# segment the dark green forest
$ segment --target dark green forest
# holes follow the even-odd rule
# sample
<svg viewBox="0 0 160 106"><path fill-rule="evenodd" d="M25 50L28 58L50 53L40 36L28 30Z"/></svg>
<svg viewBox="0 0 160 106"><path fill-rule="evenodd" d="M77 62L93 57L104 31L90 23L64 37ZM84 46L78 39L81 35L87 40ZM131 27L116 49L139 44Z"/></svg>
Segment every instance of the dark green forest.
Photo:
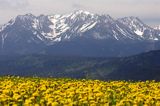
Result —
<svg viewBox="0 0 160 106"><path fill-rule="evenodd" d="M84 57L68 56L64 56L42 55L34 55L12 56L6 56L4 55L0 57L0 75L2 76L6 75L23 76L28 76L49 77L58 77L81 78L79 79L85 78L90 79L111 80L160 80L160 51L150 51L152 52L143 53L143 54L126 57L108 58L104 58Z"/></svg>

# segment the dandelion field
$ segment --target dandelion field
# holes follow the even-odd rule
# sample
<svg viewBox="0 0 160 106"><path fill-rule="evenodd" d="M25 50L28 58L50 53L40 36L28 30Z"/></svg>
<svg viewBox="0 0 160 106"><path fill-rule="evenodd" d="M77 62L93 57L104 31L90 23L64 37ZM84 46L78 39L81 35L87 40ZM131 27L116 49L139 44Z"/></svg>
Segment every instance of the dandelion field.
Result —
<svg viewBox="0 0 160 106"><path fill-rule="evenodd" d="M107 81L91 80L87 80L81 79L83 80L67 79L45 78L33 78L13 77L0 77L0 106L6 106L4 105L11 106L13 105L18 106L160 106L160 82L150 81L141 82L121 81Z"/></svg>

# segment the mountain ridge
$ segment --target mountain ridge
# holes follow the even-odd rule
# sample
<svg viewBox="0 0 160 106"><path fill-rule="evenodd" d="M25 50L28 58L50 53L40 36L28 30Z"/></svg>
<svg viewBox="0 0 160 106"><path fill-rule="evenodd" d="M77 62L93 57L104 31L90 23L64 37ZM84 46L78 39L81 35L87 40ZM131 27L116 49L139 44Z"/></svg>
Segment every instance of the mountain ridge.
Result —
<svg viewBox="0 0 160 106"><path fill-rule="evenodd" d="M58 45L64 44L68 45L73 42L78 44L77 46L83 45L81 39L85 39L86 42L105 42L104 45L100 44L94 46L100 46L102 52L104 47L106 49L105 45L113 45L107 42L124 42L122 43L131 42L152 42L154 43L160 40L160 31L150 27L142 22L139 18L135 17L126 17L119 19L115 19L108 15L103 15L93 14L89 12L81 10L79 10L72 13L64 15L45 15L35 16L32 14L20 15L15 18L11 20L0 28L0 38L1 54L8 54L12 52L16 54L35 53L48 53L48 47L52 46L52 48L59 48L53 46ZM91 48L92 43L90 44L85 44L87 50ZM57 51L53 50L51 53ZM120 54L119 51L118 51L117 55ZM69 46L68 49L73 47ZM77 47L75 45L73 49ZM59 50L60 53L63 50ZM77 55L77 53L72 53L75 54ZM112 50L115 51L117 50Z"/></svg>

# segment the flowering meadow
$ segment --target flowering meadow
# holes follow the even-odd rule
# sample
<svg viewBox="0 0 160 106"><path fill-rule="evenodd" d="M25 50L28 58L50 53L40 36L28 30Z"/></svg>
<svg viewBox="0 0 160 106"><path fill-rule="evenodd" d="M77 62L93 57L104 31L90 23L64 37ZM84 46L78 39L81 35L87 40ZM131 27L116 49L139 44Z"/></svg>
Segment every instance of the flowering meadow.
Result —
<svg viewBox="0 0 160 106"><path fill-rule="evenodd" d="M160 106L160 82L150 81L144 81L146 82L141 81L137 82L127 81L110 81L88 80L83 79L79 80L74 79L48 78L41 78L7 77L0 77L0 106Z"/></svg>

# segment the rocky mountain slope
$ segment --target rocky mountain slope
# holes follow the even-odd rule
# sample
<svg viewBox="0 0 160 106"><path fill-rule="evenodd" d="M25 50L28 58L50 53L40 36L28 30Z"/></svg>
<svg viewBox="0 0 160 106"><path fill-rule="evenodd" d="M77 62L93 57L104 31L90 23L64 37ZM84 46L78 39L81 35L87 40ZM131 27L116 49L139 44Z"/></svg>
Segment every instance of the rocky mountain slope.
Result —
<svg viewBox="0 0 160 106"><path fill-rule="evenodd" d="M160 30L152 28L142 22L139 18L135 17L127 17L115 19L108 15L103 15L93 14L86 11L79 10L72 13L64 15L45 15L35 16L31 14L20 15L15 18L11 20L0 28L0 54L10 54L8 55L17 54L43 54L66 55L70 55L91 56L124 56L138 53L150 50L159 49Z"/></svg>

